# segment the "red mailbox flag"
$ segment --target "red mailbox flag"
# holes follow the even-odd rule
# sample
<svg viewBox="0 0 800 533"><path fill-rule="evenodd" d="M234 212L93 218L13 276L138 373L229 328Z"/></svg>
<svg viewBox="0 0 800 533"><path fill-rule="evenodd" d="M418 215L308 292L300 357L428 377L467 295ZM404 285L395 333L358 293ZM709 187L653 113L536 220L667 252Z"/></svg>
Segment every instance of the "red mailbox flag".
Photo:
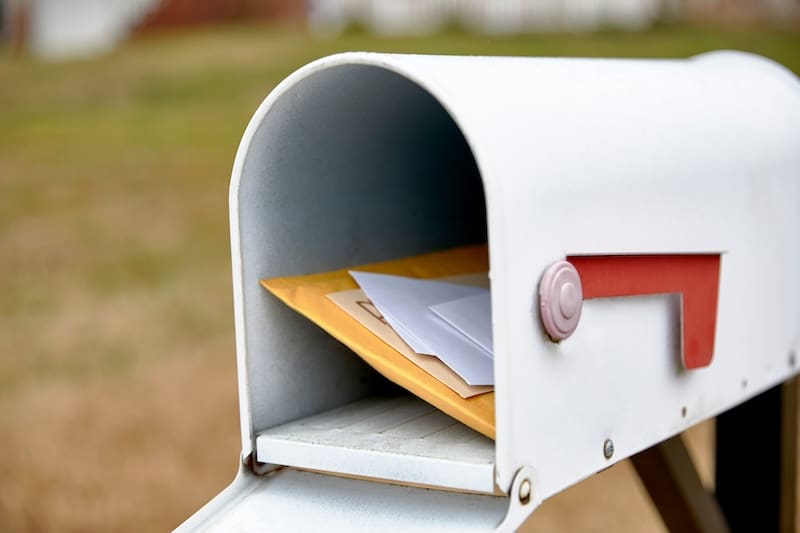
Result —
<svg viewBox="0 0 800 533"><path fill-rule="evenodd" d="M694 369L708 366L713 359L721 258L719 254L681 255L631 255L609 256L571 256L566 259L575 267L580 276L584 299L610 297L672 293L680 293L682 297L682 358L685 369Z"/></svg>

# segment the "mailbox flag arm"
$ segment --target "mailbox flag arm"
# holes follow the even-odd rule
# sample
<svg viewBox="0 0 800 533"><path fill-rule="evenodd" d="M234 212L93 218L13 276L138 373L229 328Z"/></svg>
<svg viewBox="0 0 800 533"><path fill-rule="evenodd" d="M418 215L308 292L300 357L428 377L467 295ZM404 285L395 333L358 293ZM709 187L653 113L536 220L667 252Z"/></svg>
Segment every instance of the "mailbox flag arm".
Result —
<svg viewBox="0 0 800 533"><path fill-rule="evenodd" d="M579 272L584 299L674 293L681 293L682 363L687 370L708 366L713 358L717 313L718 294L721 258L718 254L570 256L566 259Z"/></svg>

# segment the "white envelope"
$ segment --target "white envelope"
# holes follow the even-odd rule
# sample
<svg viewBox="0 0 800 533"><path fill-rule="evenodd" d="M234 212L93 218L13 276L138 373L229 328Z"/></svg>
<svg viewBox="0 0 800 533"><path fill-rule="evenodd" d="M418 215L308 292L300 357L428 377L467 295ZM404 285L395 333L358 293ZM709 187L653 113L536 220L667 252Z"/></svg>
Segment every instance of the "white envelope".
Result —
<svg viewBox="0 0 800 533"><path fill-rule="evenodd" d="M434 305L430 307L433 312L471 340L476 343L489 353L493 354L492 328L491 317L491 298L489 290L477 294L456 300Z"/></svg>
<svg viewBox="0 0 800 533"><path fill-rule="evenodd" d="M437 357L448 366L470 385L493 385L493 359L492 354L471 340L431 311L431 306L489 292L487 289L443 282L364 272L349 272L385 319L415 352Z"/></svg>

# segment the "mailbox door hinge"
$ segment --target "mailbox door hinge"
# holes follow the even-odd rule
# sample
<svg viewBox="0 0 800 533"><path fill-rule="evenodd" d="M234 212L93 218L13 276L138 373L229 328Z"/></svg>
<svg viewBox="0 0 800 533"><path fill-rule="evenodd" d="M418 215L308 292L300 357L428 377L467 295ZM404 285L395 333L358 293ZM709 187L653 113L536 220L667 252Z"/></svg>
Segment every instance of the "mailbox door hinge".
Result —
<svg viewBox="0 0 800 533"><path fill-rule="evenodd" d="M533 512L542 502L537 488L538 482L538 478L534 469L530 467L526 466L519 469L516 474L509 492L508 509L503 521L499 524L495 530L498 533L511 533L517 531Z"/></svg>

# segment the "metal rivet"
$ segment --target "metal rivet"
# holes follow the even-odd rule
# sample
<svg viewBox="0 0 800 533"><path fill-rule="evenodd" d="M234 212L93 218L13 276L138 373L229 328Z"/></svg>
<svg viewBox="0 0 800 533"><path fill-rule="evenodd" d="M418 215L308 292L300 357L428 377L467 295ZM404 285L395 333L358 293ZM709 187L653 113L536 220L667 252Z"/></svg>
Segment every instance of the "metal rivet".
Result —
<svg viewBox="0 0 800 533"><path fill-rule="evenodd" d="M526 505L530 502L532 490L531 483L527 478L521 482L519 492L519 500L522 505Z"/></svg>
<svg viewBox="0 0 800 533"><path fill-rule="evenodd" d="M795 351L791 351L789 355L789 364L792 368L796 365L797 361L797 357Z"/></svg>
<svg viewBox="0 0 800 533"><path fill-rule="evenodd" d="M576 329L581 315L583 296L580 276L574 266L566 261L557 261L546 269L539 286L539 305L542 322L547 333L552 339L557 342L570 336Z"/></svg>
<svg viewBox="0 0 800 533"><path fill-rule="evenodd" d="M746 389L748 385L748 381L745 379L743 379L741 383L741 387L744 389Z"/></svg>
<svg viewBox="0 0 800 533"><path fill-rule="evenodd" d="M681 414L684 419L687 415L687 407L685 406L683 406L681 410Z"/></svg>
<svg viewBox="0 0 800 533"><path fill-rule="evenodd" d="M610 439L606 439L603 445L603 452L606 459L610 459L613 456L614 452L614 444L612 440Z"/></svg>

